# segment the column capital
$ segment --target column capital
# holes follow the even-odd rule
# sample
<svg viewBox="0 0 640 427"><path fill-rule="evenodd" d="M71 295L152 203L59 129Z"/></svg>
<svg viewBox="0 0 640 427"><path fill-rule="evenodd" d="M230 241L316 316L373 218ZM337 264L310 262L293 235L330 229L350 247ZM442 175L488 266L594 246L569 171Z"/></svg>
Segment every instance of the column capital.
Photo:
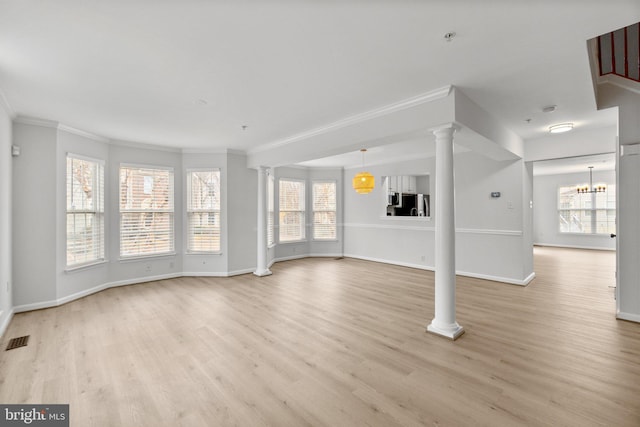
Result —
<svg viewBox="0 0 640 427"><path fill-rule="evenodd" d="M437 126L430 129L430 130L433 134L437 136L439 134L445 134L445 135L449 133L453 134L453 133L462 129L463 128L459 125L455 123L451 122L452 123L448 123Z"/></svg>

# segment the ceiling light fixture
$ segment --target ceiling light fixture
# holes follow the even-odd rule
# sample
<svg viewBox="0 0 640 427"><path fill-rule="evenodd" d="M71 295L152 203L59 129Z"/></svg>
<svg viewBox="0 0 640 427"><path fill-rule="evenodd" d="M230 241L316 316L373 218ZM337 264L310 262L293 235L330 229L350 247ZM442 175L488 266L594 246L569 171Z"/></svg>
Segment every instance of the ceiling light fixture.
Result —
<svg viewBox="0 0 640 427"><path fill-rule="evenodd" d="M352 181L352 185L355 191L360 194L367 194L371 192L374 188L375 180L374 176L368 172L362 171L355 175ZM364 154L367 150L363 148L360 150L362 154L362 167L364 170Z"/></svg>
<svg viewBox="0 0 640 427"><path fill-rule="evenodd" d="M552 133L561 133L566 132L572 130L574 126L573 123L561 123L563 124L558 124L550 126L549 128L549 132Z"/></svg>
<svg viewBox="0 0 640 427"><path fill-rule="evenodd" d="M542 112L547 113L553 112L556 111L557 107L556 105L550 105L542 108Z"/></svg>
<svg viewBox="0 0 640 427"><path fill-rule="evenodd" d="M600 193L606 191L606 184L599 184L594 187L592 177L593 166L588 166L589 170L589 184L587 185L578 186L576 189L578 193Z"/></svg>

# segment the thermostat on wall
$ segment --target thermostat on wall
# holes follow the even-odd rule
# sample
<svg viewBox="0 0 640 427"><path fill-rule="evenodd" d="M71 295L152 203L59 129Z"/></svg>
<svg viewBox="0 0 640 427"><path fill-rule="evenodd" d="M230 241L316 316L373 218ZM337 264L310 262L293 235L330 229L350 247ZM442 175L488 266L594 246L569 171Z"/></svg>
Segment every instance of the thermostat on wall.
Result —
<svg viewBox="0 0 640 427"><path fill-rule="evenodd" d="M499 192L491 192L491 197L494 198L499 198L501 195L501 193Z"/></svg>

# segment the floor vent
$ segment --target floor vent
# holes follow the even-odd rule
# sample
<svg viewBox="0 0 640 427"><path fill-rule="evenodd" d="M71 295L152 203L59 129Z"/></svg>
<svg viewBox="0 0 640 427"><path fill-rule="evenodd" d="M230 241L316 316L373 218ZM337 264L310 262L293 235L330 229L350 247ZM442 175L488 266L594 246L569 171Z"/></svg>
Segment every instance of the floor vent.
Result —
<svg viewBox="0 0 640 427"><path fill-rule="evenodd" d="M11 350L17 348L25 346L27 346L29 338L29 334L28 336L24 336L11 339L5 351Z"/></svg>

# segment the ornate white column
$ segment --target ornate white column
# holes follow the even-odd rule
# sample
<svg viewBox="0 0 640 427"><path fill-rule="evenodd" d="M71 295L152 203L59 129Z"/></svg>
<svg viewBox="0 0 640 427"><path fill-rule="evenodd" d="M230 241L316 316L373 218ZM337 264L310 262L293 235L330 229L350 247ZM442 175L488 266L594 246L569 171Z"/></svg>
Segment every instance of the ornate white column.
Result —
<svg viewBox="0 0 640 427"><path fill-rule="evenodd" d="M257 206L257 267L254 273L257 276L266 276L273 273L267 268L267 212L268 208L267 201L267 168L263 166L257 167L258 177Z"/></svg>
<svg viewBox="0 0 640 427"><path fill-rule="evenodd" d="M433 130L436 140L435 213L436 217L435 236L435 314L434 318L427 328L429 332L447 337L454 340L465 331L456 321L455 288L455 225L454 188L453 136L458 127L454 124L449 124Z"/></svg>

